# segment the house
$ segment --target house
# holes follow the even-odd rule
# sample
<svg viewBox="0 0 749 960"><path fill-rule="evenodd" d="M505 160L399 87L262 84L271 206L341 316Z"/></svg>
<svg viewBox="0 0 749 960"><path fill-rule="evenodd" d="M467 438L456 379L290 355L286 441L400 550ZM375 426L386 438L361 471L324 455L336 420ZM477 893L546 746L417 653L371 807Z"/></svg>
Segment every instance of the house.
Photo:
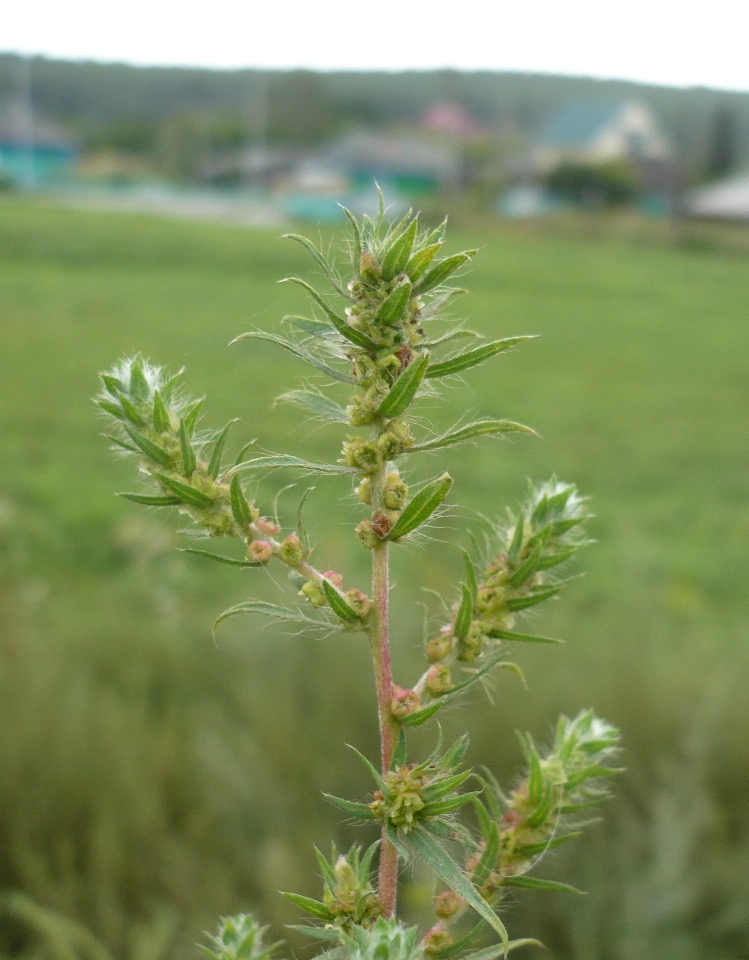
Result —
<svg viewBox="0 0 749 960"><path fill-rule="evenodd" d="M370 190L375 180L385 191L417 197L431 194L459 185L461 178L461 167L459 155L455 149L410 135L388 135L362 131L347 135L329 148L324 159L350 182L354 190Z"/></svg>
<svg viewBox="0 0 749 960"><path fill-rule="evenodd" d="M74 172L79 156L78 148L72 139L53 123L37 116L33 117L18 105L7 110L0 118L0 178L17 185L30 187L53 184L67 178Z"/></svg>
<svg viewBox="0 0 749 960"><path fill-rule="evenodd" d="M652 112L642 104L631 102L605 103L606 102L570 103L550 119L541 132L532 155L532 165L536 173L543 176L563 164L586 165L597 165L614 162L630 162L634 164L655 164L668 162L670 155L669 145Z"/></svg>
<svg viewBox="0 0 749 960"><path fill-rule="evenodd" d="M749 222L749 175L745 174L728 178L690 191L684 202L684 210L688 215L699 218L740 222Z"/></svg>

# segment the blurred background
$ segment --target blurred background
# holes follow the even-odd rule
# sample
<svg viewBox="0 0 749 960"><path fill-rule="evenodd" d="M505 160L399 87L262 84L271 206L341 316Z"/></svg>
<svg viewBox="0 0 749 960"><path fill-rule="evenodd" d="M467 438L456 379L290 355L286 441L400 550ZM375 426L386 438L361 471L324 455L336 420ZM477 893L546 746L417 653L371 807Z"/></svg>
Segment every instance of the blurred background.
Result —
<svg viewBox="0 0 749 960"><path fill-rule="evenodd" d="M551 54L514 62L503 45L471 62L466 39L483 32L469 14L450 53L451 27L428 24L417 53L402 23L396 63L377 47L365 57L328 54L324 35L335 17L360 49L372 32L359 9L344 15L329 5L302 54L278 52L285 35L263 34L242 62L171 49L169 32L123 18L123 35L147 37L151 46L112 49L117 28L81 30L83 7L68 18L79 46L66 48L63 26L43 32L51 11L30 11L0 42L0 640L0 956L5 960L193 960L203 933L230 911L255 910L301 959L313 950L283 927L300 919L277 888L318 896L319 878L312 847L368 839L325 804L319 791L362 797L370 786L343 743L376 754L374 699L367 650L359 640L292 637L250 620L228 623L213 642L210 625L223 608L250 596L290 600L288 584L184 555L176 523L113 496L134 486L130 466L110 457L92 403L98 372L135 350L172 369L187 366L190 391L207 395L205 424L214 428L239 415L235 442L335 460L342 435L306 422L273 399L307 375L293 357L227 342L250 327L273 329L304 302L276 281L290 273L310 276L311 260L281 233L302 232L343 252L342 202L358 212L372 211L377 180L396 214L413 206L434 224L450 214L452 248L480 247L458 311L486 336L543 335L522 349L466 376L466 384L423 412L439 428L469 411L529 422L543 437L450 450L442 461L456 479L454 506L435 543L401 550L395 562L396 673L406 684L422 664L426 588L444 590L459 578L468 532L523 498L528 482L556 474L592 498L594 540L561 600L537 620L540 633L566 638L565 646L517 652L529 687L503 676L492 693L445 717L446 736L470 728L473 762L489 764L509 785L520 761L515 728L546 738L557 715L591 707L623 730L626 769L597 827L547 860L546 874L590 892L519 897L507 916L510 935L542 938L554 960L735 960L749 956L749 655L747 618L749 301L749 75L734 53L742 25L714 11L700 26L719 75L676 25L610 13L605 23L570 16ZM308 501L319 566L351 571L351 582L366 589L366 559L351 532L357 516L349 482L320 480ZM404 904L416 921L430 900L426 878L404 876ZM292 478L279 475L257 484L257 500L268 505ZM293 524L299 488L280 494L280 515ZM514 36L527 42L550 32L542 16ZM677 54L704 73L668 72ZM215 49L215 22L205 27L205 49Z"/></svg>

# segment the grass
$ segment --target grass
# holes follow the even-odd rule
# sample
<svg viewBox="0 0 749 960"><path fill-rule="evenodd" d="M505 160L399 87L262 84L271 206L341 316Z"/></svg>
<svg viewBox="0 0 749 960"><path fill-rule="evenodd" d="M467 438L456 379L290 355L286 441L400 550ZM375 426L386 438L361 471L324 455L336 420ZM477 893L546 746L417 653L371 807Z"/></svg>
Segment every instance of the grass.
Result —
<svg viewBox="0 0 749 960"><path fill-rule="evenodd" d="M163 952L192 941L211 914L261 898L275 923L293 916L260 892L268 882L289 886L285 871L302 873L314 893L313 863L297 840L321 839L334 815L325 811L314 790L363 791L339 742L368 745L370 692L356 677L365 652L339 643L281 642L249 621L227 628L215 650L208 631L217 612L250 592L279 597L284 587L171 552L175 536L157 517L111 495L134 487L128 468L110 459L90 403L99 370L135 350L174 368L186 365L192 391L208 394L207 422L216 426L239 414L236 440L254 438L268 450L305 449L311 458L335 456L340 436L334 428L305 425L273 398L307 374L300 364L268 346L226 345L251 326L269 328L303 304L278 278L311 268L300 248L267 232L52 209L12 200L0 204L0 309L4 333L0 362L0 565L5 626L0 632L0 664L5 682L32 684L41 663L52 716L85 702L93 717L123 716L100 743L103 770L131 722L140 748L131 753L130 796L152 792L159 748L190 773L157 790L151 825L112 843L143 850L165 831L162 806L174 803L172 847L210 864L213 892L201 896L197 879L179 891L121 863L119 881L105 883L110 908L93 907L79 881L31 880L18 865L50 857L51 840L75 847L87 814L71 803L78 826L61 835L52 807L38 841L18 846L29 830L23 781L0 793L7 849L26 851L0 857L0 883L24 887L43 903L84 919L120 956L136 956L121 925L108 918L125 888L144 930L177 900L187 939L165 936ZM746 728L748 717L740 679L747 667L746 543L749 532L749 450L746 416L749 272L743 254L625 240L523 235L486 226L451 238L454 246L482 246L458 309L487 336L539 333L540 339L467 375L465 387L423 413L439 427L472 412L510 417L533 425L543 437L452 450L450 468L467 508L451 512L433 542L404 551L396 564L396 610L402 636L397 665L405 680L419 658L423 613L401 599L423 585L438 589L461 562L457 546L490 503L497 513L523 495L526 477L571 479L594 500L596 545L584 553L585 574L543 621L543 631L567 638L567 647L518 652L531 693L503 678L493 707L476 700L472 723L475 752L511 770L515 725L542 734L556 712L589 705L622 727L630 772L621 792L645 805L662 758L678 753L709 678L722 683L718 723L703 761L728 831L749 837L743 802L749 783L749 753L743 738L722 733ZM356 508L345 481L324 480L309 499L311 523L331 541L320 564L365 570L351 531ZM21 743L23 710L5 700L8 742ZM71 759L74 776L106 802L106 785ZM264 778L283 786L284 798L276 810L257 791ZM222 836L222 817L233 823L255 810L254 828ZM257 492L266 503L293 477L264 480ZM4 780L25 761L17 749L0 755ZM218 765L227 794L218 801L204 780ZM78 867L93 876L93 863L119 861L101 850ZM82 728L62 724L55 735L69 745ZM148 727L146 703L170 713ZM228 842L249 852L222 862ZM295 491L279 501L291 523ZM304 763L304 754L326 743L321 760ZM430 476L429 460L413 465L417 477ZM205 829L186 826L195 810ZM348 497L351 522L339 506Z"/></svg>

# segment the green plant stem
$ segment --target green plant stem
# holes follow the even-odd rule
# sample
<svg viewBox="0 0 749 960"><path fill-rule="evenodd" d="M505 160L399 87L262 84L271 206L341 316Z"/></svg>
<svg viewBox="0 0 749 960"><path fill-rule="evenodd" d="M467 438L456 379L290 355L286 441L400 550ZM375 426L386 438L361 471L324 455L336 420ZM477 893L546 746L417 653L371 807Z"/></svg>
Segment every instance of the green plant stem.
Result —
<svg viewBox="0 0 749 960"><path fill-rule="evenodd" d="M393 681L389 637L389 546L386 540L374 546L372 552L373 588L373 602L370 620L370 637L376 682L381 746L381 760L383 777L390 769L395 747L396 724L392 714ZM380 854L379 887L379 898L383 915L390 918L395 912L397 892L398 855L394 846L390 843L384 826ZM384 508L384 492L387 469L386 463L372 479L372 507L373 515Z"/></svg>

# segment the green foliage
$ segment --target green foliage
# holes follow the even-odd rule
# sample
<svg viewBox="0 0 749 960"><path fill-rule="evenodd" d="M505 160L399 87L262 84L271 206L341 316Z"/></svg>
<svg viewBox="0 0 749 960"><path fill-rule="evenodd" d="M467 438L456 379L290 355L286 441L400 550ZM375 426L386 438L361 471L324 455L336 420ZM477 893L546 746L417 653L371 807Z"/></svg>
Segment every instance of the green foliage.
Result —
<svg viewBox="0 0 749 960"><path fill-rule="evenodd" d="M585 208L617 207L634 201L640 193L640 186L633 170L625 164L613 161L599 164L583 164L567 162L561 164L549 173L546 179L546 185L551 192L560 198Z"/></svg>
<svg viewBox="0 0 749 960"><path fill-rule="evenodd" d="M313 332L302 345L279 339L279 343L320 371L350 368L354 391L346 411L351 427L372 426L371 436L349 435L343 443L339 465L358 475L360 498L371 512L355 529L364 546L372 551L372 600L356 588L344 592L342 575L332 571L322 573L309 564L310 549L299 510L298 531L278 540L279 526L248 501L236 477L241 470L292 467L323 473L340 472L287 455L266 455L222 471L220 457L227 428L218 435L209 458L196 430L200 404L175 394L173 378L136 356L104 375L99 405L125 435L119 445L138 458L141 472L155 483L158 494L178 498L184 513L210 536L240 539L249 561L264 565L275 559L287 565L304 598L315 607L325 607L342 628L369 633L377 688L382 764L380 772L360 753L378 788L369 804L329 797L346 812L382 825L378 885L370 883L369 868L374 846L361 864L358 849L323 867L325 890L323 902L292 892L286 897L325 925L309 928L309 936L339 943L353 958L415 956L417 931L405 931L395 922L399 859L415 855L498 935L505 955L511 947L507 930L496 912L504 886L567 890L566 885L525 876L547 849L563 815L599 800L602 790L591 784L614 772L602 762L617 748L618 732L588 712L571 723L562 717L553 751L543 761L531 739L525 738L528 778L513 794L499 822L491 818L503 794L490 783L486 809L478 798L483 790L460 790L474 772L460 769L469 744L464 735L442 754L441 741L425 760L408 764L406 728L417 718L427 722L449 694L453 697L505 662L500 637L512 629L515 612L535 606L560 592L561 582L550 585L546 571L564 565L585 541L579 528L588 515L573 486L552 481L533 490L511 531L499 535L500 551L480 573L466 553L468 581L448 623L427 652L431 665L411 691L394 684L390 662L388 549L431 519L454 485L448 473L423 487L410 502L396 463L401 456L498 433L534 431L509 421L481 420L418 444L406 415L418 399L431 363L425 327L455 291L444 284L469 263L476 250L440 257L445 225L424 229L410 211L398 224L388 225L382 193L378 218L351 219L350 280L344 287L333 264L314 245L301 240L336 291L349 305L341 312L304 280L289 278L310 296L314 313L308 324L330 324L321 336ZM244 915L219 935L217 960L230 948L252 957L259 934ZM229 608L215 624L239 613L260 612L305 626L326 624L267 601L248 600ZM464 354L436 367L439 377L471 368L524 338L510 338ZM454 941L447 924L457 918L443 912L418 952L440 956ZM475 800L484 837L478 841L456 815ZM457 857L442 841L457 841L464 850ZM455 684L450 667L466 670L467 676Z"/></svg>
<svg viewBox="0 0 749 960"><path fill-rule="evenodd" d="M287 644L253 617L239 646L230 621L216 648L205 634L216 612L246 595L248 577L273 600L269 578L170 551L172 538L161 524L178 510L137 510L111 497L111 488L134 489L125 465L109 465L87 408L93 364L107 364L124 345L164 357L174 369L188 361L218 426L238 411L234 398L252 386L244 431L269 450L294 428L289 409L271 410L270 345L242 354L222 349L248 311L278 295L274 281L285 270L303 271L292 246L263 232L5 204L0 229L6 346L0 361L5 392L0 444L8 469L0 486L0 644L2 648L2 883L89 927L117 956L191 956L192 946L217 915L256 906L278 935L296 911L265 890L298 889L315 897L317 865L304 852L328 836L336 811L309 803L310 782L357 797L368 787L335 744L345 738L369 750L363 705L370 697L360 640L348 648L355 666L340 667L341 640ZM472 756L495 766L512 785L511 723L543 736L556 712L594 701L626 730L629 804L607 804L604 833L556 849L544 872L590 892L583 898L522 891L508 919L509 929L534 931L558 957L745 955L746 755L742 738L719 735L747 726L738 677L745 671L743 562L747 525L741 458L747 276L741 257L663 247L655 237L631 242L515 235L491 228L456 243L491 247L472 273L471 321L489 340L516 332L513 316L544 337L515 355L467 372L469 387L428 410L440 431L474 405L482 416L502 401L544 435L544 443L504 443L499 475L493 448L466 446L444 454L464 511L496 513L530 475L546 476L556 465L594 496L597 546L586 555L587 576L569 586L569 598L515 631L576 639L557 651L512 644L537 698L503 682L496 707L470 697ZM400 669L418 673L421 613L398 599L424 582L453 598L450 585L467 577L460 556L432 547L402 549L394 560ZM718 731L697 765L691 752L672 767L672 756L705 682L705 665L726 658L736 679L721 699ZM337 536L350 485L345 477L326 481L340 498L314 497L314 535L332 543L316 547L322 567L365 562ZM164 726L154 703L192 704L194 725ZM302 455L314 463L335 458L328 432L315 428ZM139 828L113 838L109 812L138 814ZM291 384L299 361L274 356L278 381ZM251 487L270 503L288 472ZM414 487L442 468L412 461ZM61 718L86 712L92 700L100 705L88 727ZM279 504L282 523L295 524L297 496ZM348 850L354 828L343 824L335 838ZM75 869L60 868L62 850L76 850ZM425 895L416 877L407 881L410 902ZM33 945L16 941L3 953L24 956ZM636 921L642 934L635 945L626 937ZM591 375L605 355L606 377ZM460 719L445 712L446 733ZM169 927L174 903L183 919ZM54 384L55 403L39 384Z"/></svg>

